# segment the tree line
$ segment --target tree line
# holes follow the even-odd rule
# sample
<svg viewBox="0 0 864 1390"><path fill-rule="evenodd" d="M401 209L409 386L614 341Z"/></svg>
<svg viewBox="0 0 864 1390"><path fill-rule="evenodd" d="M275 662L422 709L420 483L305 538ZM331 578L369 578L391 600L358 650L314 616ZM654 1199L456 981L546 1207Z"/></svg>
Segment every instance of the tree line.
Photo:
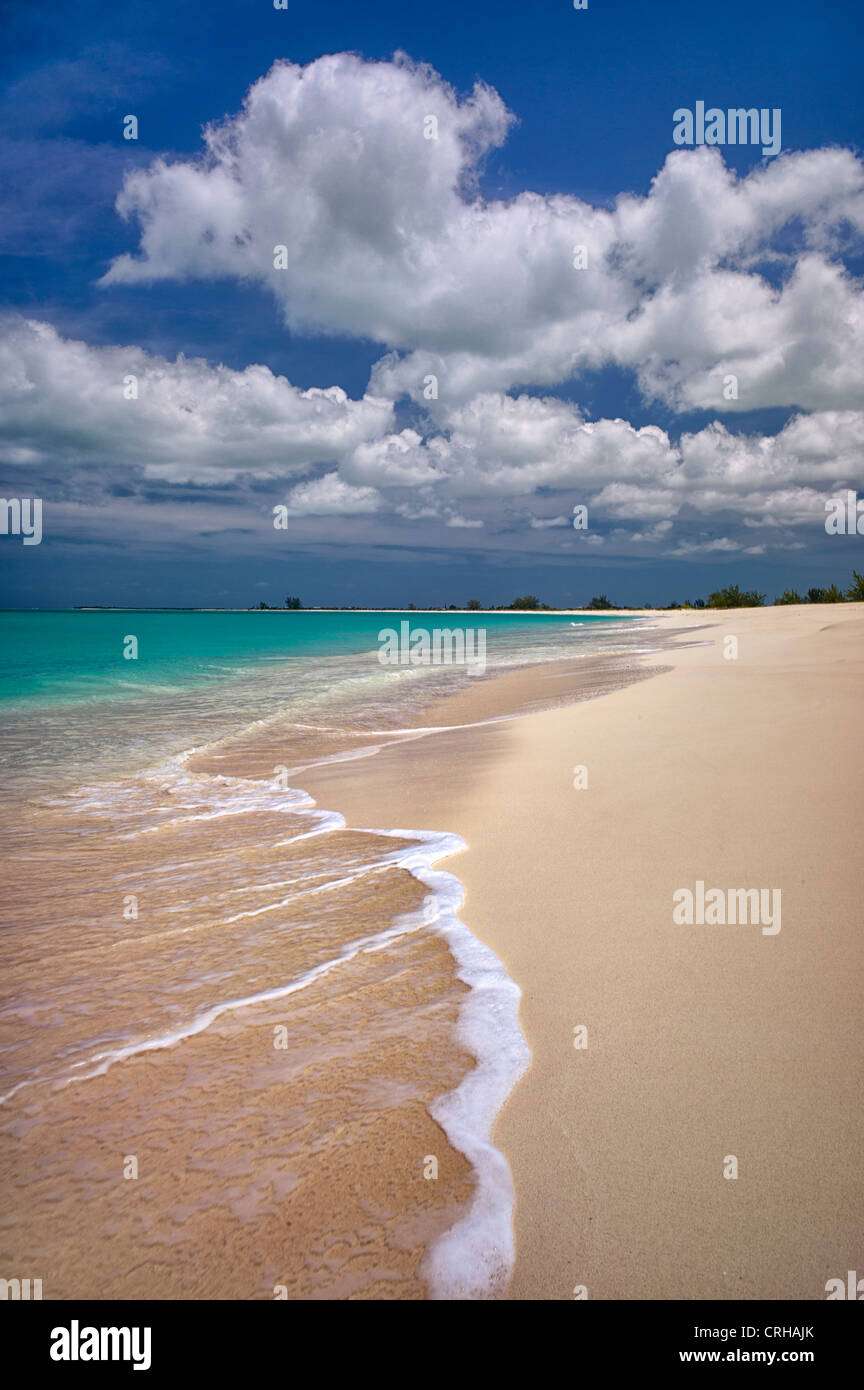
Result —
<svg viewBox="0 0 864 1390"><path fill-rule="evenodd" d="M620 605L612 603L605 593L595 596L583 607L587 611L619 611L624 608L634 609L640 607L654 611L668 611L687 608L728 609L766 606L766 595L754 590L741 590L738 585L730 585L710 593L706 599L699 598L661 605ZM834 582L826 588L810 587L803 596L794 589L787 589L773 600L773 606L864 601L864 575L853 571L853 579L848 588L842 591ZM465 606L468 611L555 611L554 606L541 602L535 595L526 595L514 599L508 604L486 606L474 598L468 600ZM287 596L284 603L285 610L303 610L303 605L299 597ZM430 608L424 611L459 611L454 603ZM365 611L363 607L355 605L350 607L333 607L331 611ZM252 607L256 610L273 611L273 607L262 601ZM406 610L415 612L416 604L409 603ZM571 609L557 611L580 611Z"/></svg>

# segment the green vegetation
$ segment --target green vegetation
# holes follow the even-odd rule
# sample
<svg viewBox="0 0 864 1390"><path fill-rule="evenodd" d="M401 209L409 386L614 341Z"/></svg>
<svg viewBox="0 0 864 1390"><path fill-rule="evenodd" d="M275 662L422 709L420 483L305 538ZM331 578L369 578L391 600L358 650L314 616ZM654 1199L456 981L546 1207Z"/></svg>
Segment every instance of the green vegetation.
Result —
<svg viewBox="0 0 864 1390"><path fill-rule="evenodd" d="M754 590L741 590L738 585L729 585L709 594L707 600L700 598L665 604L645 604L644 609L650 611L700 610L708 608L717 610L765 606L766 596ZM834 583L826 587L810 587L803 598L795 588L787 589L773 600L774 606L817 603L864 602L864 574L853 571L852 584L844 591ZM465 608L471 612L526 611L531 612L554 611L552 606L529 594L515 598L508 604L486 606L474 597L466 601ZM584 606L584 611L613 612L638 605L616 605L604 593L593 597ZM325 606L318 611L365 611L363 605L337 606ZM285 609L291 611L301 610L303 605L299 597L289 595L285 600ZM426 608L420 611L439 612L458 611L453 603ZM268 603L261 601L252 607L257 611L264 610L273 611ZM408 610L417 611L413 602L406 605ZM575 608L563 608L559 611L581 611Z"/></svg>
<svg viewBox="0 0 864 1390"><path fill-rule="evenodd" d="M515 599L505 608L515 610L544 610L551 611L549 605L541 603L534 595L527 595L523 597Z"/></svg>
<svg viewBox="0 0 864 1390"><path fill-rule="evenodd" d="M765 596L754 591L741 591L737 585L731 585L708 595L707 607L717 609L725 609L763 606L765 602Z"/></svg>
<svg viewBox="0 0 864 1390"><path fill-rule="evenodd" d="M774 602L793 602L813 604L844 602L846 597L836 584L831 584L828 588L812 587L808 590L806 596L802 599L794 591L786 591L790 594L789 598L785 596L780 600Z"/></svg>
<svg viewBox="0 0 864 1390"><path fill-rule="evenodd" d="M823 591L823 595L822 602L829 603L845 602L845 595L833 582L828 588Z"/></svg>

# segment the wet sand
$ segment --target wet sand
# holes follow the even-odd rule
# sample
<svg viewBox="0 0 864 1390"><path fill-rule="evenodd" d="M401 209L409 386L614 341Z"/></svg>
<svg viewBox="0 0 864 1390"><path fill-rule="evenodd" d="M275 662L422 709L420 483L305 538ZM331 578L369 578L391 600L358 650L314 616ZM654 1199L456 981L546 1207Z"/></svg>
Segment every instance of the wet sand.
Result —
<svg viewBox="0 0 864 1390"><path fill-rule="evenodd" d="M423 711L427 735L278 725L226 740L191 759L178 777L130 777L108 806L58 798L33 819L6 808L10 874L21 889L5 951L9 994L0 1025L13 1078L33 1076L0 1110L0 1163L7 1199L0 1235L4 1266L43 1281L45 1298L427 1298L429 1248L472 1207L476 1176L430 1113L475 1065L456 1035L467 988L435 924L378 939L395 922L413 922L427 895L376 828L457 833L468 847L445 862L467 890L460 919L495 952L523 993L520 1017L532 1063L500 1114L493 1136L516 1180L516 1259L509 1298L672 1298L823 1298L825 1281L860 1265L861 889L859 848L864 757L859 731L864 649L864 607L651 615L670 645L650 658L595 656L483 678ZM782 889L782 931L765 936L758 925L684 926L672 922L672 893L701 879L709 886ZM308 840L310 807L273 798L275 770L347 820ZM162 1046L175 1027L205 1014L213 996L246 1001ZM257 996L344 956L307 988L254 1002ZM139 899L139 919L123 918L128 893ZM723 658L726 636L738 637L738 659ZM576 766L586 768L588 787L573 787ZM574 1048L575 1028L587 1029L587 1048ZM734 1155L740 1176L723 1178Z"/></svg>
<svg viewBox="0 0 864 1390"><path fill-rule="evenodd" d="M452 879L435 890L406 865L418 841L341 824L337 808L316 808L301 789L310 764L334 757L361 782L379 747L411 740L410 711L394 707L395 729L376 729L374 709L359 707L354 728L339 718L323 726L275 715L160 766L51 790L43 785L0 808L5 876L18 887L2 930L0 1172L6 1196L0 1227L3 1267L42 1281L44 1298L406 1299L502 1292L510 1256L488 1242L480 1258L429 1267L429 1254L493 1192L484 1230L509 1244L510 1177L498 1156L476 1151L483 1172L468 1160L482 1133L472 1112L466 1144L455 1140L442 1110L465 1083L475 1087L497 1067L496 1042L477 1050L462 1036L466 1009L476 995L457 960L447 900L460 890ZM564 688L586 697L638 676L637 663L604 655L480 680L465 693L471 703L481 689L485 717L562 698ZM505 1186L482 1188L497 1163ZM486 979L482 994L496 1010L495 980ZM445 716L461 717L461 696ZM334 708L350 717L351 699Z"/></svg>
<svg viewBox="0 0 864 1390"><path fill-rule="evenodd" d="M304 784L323 804L340 806L349 823L455 829L469 848L450 863L467 890L461 918L498 956L523 992L520 1017L533 1062L501 1114L493 1136L511 1165L516 1187L516 1262L511 1299L571 1299L577 1288L598 1299L822 1299L828 1279L860 1266L862 1245L862 889L860 839L864 796L864 741L860 738L864 655L864 606L849 605L678 614L659 621L687 629L694 644L650 660L660 674L592 701L484 727L449 731L382 753L362 769L334 765L308 773ZM673 892L702 880L708 887L782 889L782 930L764 935L760 925L679 926L672 921ZM463 693L428 722L452 723L484 717L484 691ZM587 767L588 788L573 788L575 766ZM737 660L723 657L728 636L738 638ZM587 1048L574 1048L574 1028L587 1028Z"/></svg>

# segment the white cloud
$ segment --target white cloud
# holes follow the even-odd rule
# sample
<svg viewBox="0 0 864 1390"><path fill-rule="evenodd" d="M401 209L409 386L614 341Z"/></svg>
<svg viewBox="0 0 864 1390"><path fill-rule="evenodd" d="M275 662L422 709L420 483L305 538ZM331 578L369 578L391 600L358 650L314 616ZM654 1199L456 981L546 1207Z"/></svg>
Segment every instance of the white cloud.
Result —
<svg viewBox="0 0 864 1390"><path fill-rule="evenodd" d="M504 141L511 118L498 94L479 83L464 101L434 72L404 59L384 64L341 53L301 66L282 61L251 88L240 115L207 129L203 156L130 173L118 202L121 213L141 223L140 252L115 260L104 283L226 276L269 286L292 329L362 336L390 348L372 376L375 394L421 398L426 375L439 377L439 414L482 394L526 383L554 385L607 362L636 369L643 391L680 410L709 406L723 413L769 405L819 410L855 408L864 390L864 316L861 287L842 267L844 239L864 232L864 167L850 150L830 149L784 154L739 179L713 148L672 151L644 198L622 193L613 209L596 208L571 196L524 193L504 203L477 196L477 173L484 153ZM723 397L723 377L739 376L738 399ZM273 248L287 247L287 268L273 269ZM573 268L576 245L587 247L588 268ZM429 116L436 118L438 139L423 138ZM781 230L795 249L777 249ZM779 283L764 276L772 265Z"/></svg>
<svg viewBox="0 0 864 1390"><path fill-rule="evenodd" d="M719 538L689 542L683 542L674 549L672 553L676 555L684 555L698 553L725 553L741 551L742 547L739 542L724 536Z"/></svg>
<svg viewBox="0 0 864 1390"><path fill-rule="evenodd" d="M301 391L261 366L238 372L180 358L174 364L134 348L95 348L61 338L51 326L11 318L0 325L0 459L10 468L80 480L66 497L100 506L105 487L117 478L134 485L255 482L246 498L211 506L207 529L256 529L269 505L284 505L292 519L365 517L387 531L388 544L409 526L426 538L456 530L542 539L550 555L602 543L622 549L639 545L656 554L787 547L797 528L822 529L825 499L841 488L864 488L864 411L825 411L793 417L777 435L735 434L717 421L676 441L656 426L637 429L623 419L587 421L576 404L556 398L486 392L418 427L394 432L392 404L374 397L352 402L339 387ZM589 531L574 533L570 520L575 503L589 506ZM138 375L139 400L123 399L124 377ZM751 545L754 527L760 531L760 546ZM524 506L534 498L539 516Z"/></svg>
<svg viewBox="0 0 864 1390"><path fill-rule="evenodd" d="M678 410L748 410L775 405L794 405L809 409L840 407L864 399L864 299L859 285L840 268L813 252L800 257L788 282L778 291L756 275L717 268L683 283L673 281L662 286L632 321L616 326L611 334L616 360L635 366L644 397L662 399ZM729 376L735 376L737 397L727 401L724 394Z"/></svg>
<svg viewBox="0 0 864 1390"><path fill-rule="evenodd" d="M511 396L488 391L444 415L445 433L431 435L423 447L433 459L445 495L463 498L524 496L541 487L558 489L601 484L613 473L619 478L648 479L675 465L667 434L653 425L637 429L624 420L586 421L577 405L553 397Z"/></svg>
<svg viewBox="0 0 864 1390"><path fill-rule="evenodd" d="M181 277L240 276L270 285L292 325L404 340L421 298L440 305L440 274L459 219L471 207L462 196L471 189L477 158L502 141L511 119L497 94L478 82L471 97L461 103L433 71L407 62L368 63L353 54L322 56L305 68L282 61L250 89L240 116L205 130L206 155L199 161L168 164L158 160L149 172L130 174L117 206L124 215L134 215L142 222L141 258L121 257L111 266L106 283ZM288 268L274 270L274 246L288 247ZM438 121L438 139L424 139L426 117L432 115ZM457 261L453 267L457 280L464 273Z"/></svg>
<svg viewBox="0 0 864 1390"><path fill-rule="evenodd" d="M342 470L343 476L352 483L379 486L395 486L414 487L422 485L433 485L443 477L435 466L434 454L423 447L423 436L413 429L407 429L397 434L359 444L345 461Z"/></svg>
<svg viewBox="0 0 864 1390"><path fill-rule="evenodd" d="M316 516L343 516L366 515L376 512L382 505L382 496L371 487L354 487L342 480L337 473L333 472L311 481L300 484L293 488L286 499L287 515L293 517Z"/></svg>
<svg viewBox="0 0 864 1390"><path fill-rule="evenodd" d="M392 403L367 396L355 402L338 386L300 390L262 365L247 366L242 372L181 356L173 363L133 347L95 347L62 339L48 323L10 319L0 322L0 417L8 462L20 461L25 451L35 463L133 466L146 478L174 482L223 483L245 474L263 477L302 472L339 456L392 427ZM137 378L137 399L125 399L124 384L130 376Z"/></svg>

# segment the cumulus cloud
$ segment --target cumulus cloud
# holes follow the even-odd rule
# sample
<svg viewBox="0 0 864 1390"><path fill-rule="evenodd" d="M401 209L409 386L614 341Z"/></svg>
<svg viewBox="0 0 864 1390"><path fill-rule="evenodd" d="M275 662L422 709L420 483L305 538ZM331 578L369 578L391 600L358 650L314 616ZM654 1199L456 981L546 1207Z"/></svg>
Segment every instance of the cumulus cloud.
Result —
<svg viewBox="0 0 864 1390"><path fill-rule="evenodd" d="M589 506L591 542L597 544L596 525L624 524L633 540L683 555L671 530L701 520L729 526L791 529L824 518L824 501L839 489L864 487L864 411L830 411L794 416L777 435L733 433L718 420L675 441L654 425L638 429L622 419L588 421L574 404L555 398L486 393L450 413L446 428L431 426L425 437L413 429L360 446L339 467L351 484L374 485L385 498L400 499L409 482L414 515L445 514L459 502L481 505L489 519L513 524L514 509L521 500L549 494L548 516L524 516L529 530L563 533L558 540L567 545L587 543L588 534L572 535L572 507L577 503ZM689 548L721 551L735 547L753 555L763 549L729 537L705 536ZM620 540L629 533L619 527L615 533ZM354 462L358 453L364 462L359 471ZM570 516L561 510L564 497Z"/></svg>
<svg viewBox="0 0 864 1390"><path fill-rule="evenodd" d="M301 390L260 364L238 371L181 356L173 363L134 347L95 347L61 338L50 324L13 318L0 322L0 415L7 462L70 465L122 465L140 470L145 478L180 483L226 483L241 475L268 477L307 472L316 464L336 459L365 440L384 434L392 425L392 403L379 398L350 399L339 386Z"/></svg>
<svg viewBox="0 0 864 1390"><path fill-rule="evenodd" d="M117 205L122 214L137 217L142 225L141 257L119 257L106 275L107 284L164 278L226 276L260 280L272 288L292 325L387 339L393 334L403 340L418 309L418 292L446 335L446 309L436 282L441 270L440 254L468 203L480 155L502 141L511 119L498 95L480 82L464 102L430 69L407 62L369 63L350 53L323 57L305 67L282 61L251 88L240 116L205 130L205 153L198 161L157 162L150 171L129 175ZM274 246L288 248L286 269L274 269ZM434 139L424 138L429 116L437 123ZM465 273L457 261L452 268L458 280Z"/></svg>
<svg viewBox="0 0 864 1390"><path fill-rule="evenodd" d="M722 413L774 405L819 410L855 408L864 390L864 315L861 284L845 271L841 254L864 233L864 167L851 151L836 149L786 153L740 177L726 167L718 148L672 151L644 198L622 193L612 209L598 208L569 195L523 193L507 202L483 199L476 188L484 154L505 140L512 117L496 92L481 83L462 101L434 71L400 57L388 64L337 53L303 66L282 61L251 88L240 114L208 129L200 158L157 163L128 175L117 208L141 227L139 252L116 259L105 276L106 285L167 279L232 277L269 286L292 329L368 337L389 349L373 373L372 391L395 398L405 392L420 403L427 375L439 377L441 411L491 391L559 383L610 363L634 369L644 394L681 411L708 407ZM286 247L284 268L274 268L274 247ZM738 394L723 393L729 375L738 377Z"/></svg>
<svg viewBox="0 0 864 1390"><path fill-rule="evenodd" d="M290 491L285 508L287 516L295 517L314 516L347 516L372 514L381 507L383 499L375 489L367 487L354 487L344 481L335 471L314 480L297 485Z"/></svg>
<svg viewBox="0 0 864 1390"><path fill-rule="evenodd" d="M10 317L0 325L0 458L7 467L37 476L71 473L78 479L71 501L99 506L117 480L188 501L189 484L220 489L222 514L207 523L214 530L271 525L274 505L295 523L321 518L364 518L392 539L409 527L428 538L454 531L516 538L561 554L589 545L676 555L785 548L798 527L820 529L826 498L845 488L864 488L864 411L836 410L794 415L777 435L733 432L719 421L675 439L657 426L635 427L624 419L588 420L578 405L556 397L490 392L398 431L391 402L372 396L354 402L338 387L302 391L260 366L238 372L197 360L166 361L134 348L96 348L61 338L50 325ZM589 530L574 532L572 517L574 504L588 506ZM137 379L138 399L124 399L124 383ZM247 489L242 506L236 487Z"/></svg>
<svg viewBox="0 0 864 1390"><path fill-rule="evenodd" d="M665 283L630 322L616 326L612 335L616 359L635 367L644 398L662 400L677 410L747 410L774 405L794 405L808 409L839 407L864 399L864 300L860 285L842 269L809 252L797 261L792 274L780 290L755 275L720 269L693 277L689 283Z"/></svg>

